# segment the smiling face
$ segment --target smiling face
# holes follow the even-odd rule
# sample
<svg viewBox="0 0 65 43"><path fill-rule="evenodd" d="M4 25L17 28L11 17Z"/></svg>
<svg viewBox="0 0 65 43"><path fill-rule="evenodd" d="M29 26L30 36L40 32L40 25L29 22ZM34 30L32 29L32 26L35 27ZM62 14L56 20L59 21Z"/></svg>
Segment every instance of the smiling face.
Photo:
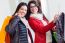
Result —
<svg viewBox="0 0 65 43"><path fill-rule="evenodd" d="M38 7L33 3L30 4L30 9L31 13L35 13L34 14L38 12Z"/></svg>
<svg viewBox="0 0 65 43"><path fill-rule="evenodd" d="M24 17L26 15L27 11L27 6L24 5L23 7L22 5L18 12L21 16L22 17Z"/></svg>

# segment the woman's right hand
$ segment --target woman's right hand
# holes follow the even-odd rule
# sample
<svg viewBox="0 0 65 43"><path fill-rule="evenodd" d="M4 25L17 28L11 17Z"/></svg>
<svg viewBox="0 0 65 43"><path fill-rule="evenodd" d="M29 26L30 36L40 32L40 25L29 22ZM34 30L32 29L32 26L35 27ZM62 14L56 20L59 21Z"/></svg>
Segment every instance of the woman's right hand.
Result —
<svg viewBox="0 0 65 43"><path fill-rule="evenodd" d="M19 13L16 13L15 16L18 16L20 18L23 16Z"/></svg>
<svg viewBox="0 0 65 43"><path fill-rule="evenodd" d="M57 30L55 25L52 30L52 31L56 32Z"/></svg>

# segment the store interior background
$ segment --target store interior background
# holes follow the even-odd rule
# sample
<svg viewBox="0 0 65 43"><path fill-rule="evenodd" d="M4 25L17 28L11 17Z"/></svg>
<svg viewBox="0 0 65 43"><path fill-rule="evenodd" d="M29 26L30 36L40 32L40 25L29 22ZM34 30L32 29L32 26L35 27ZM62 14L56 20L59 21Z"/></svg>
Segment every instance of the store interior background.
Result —
<svg viewBox="0 0 65 43"><path fill-rule="evenodd" d="M44 13L48 20L52 20L56 14L61 14L59 13L64 12L65 14L65 7L64 3L65 5L65 0L40 0L41 4L42 12ZM14 12L16 8L16 7L20 2L24 2L29 3L27 2L31 0L0 0L0 30L1 32L1 28L5 18L8 16L11 16Z"/></svg>

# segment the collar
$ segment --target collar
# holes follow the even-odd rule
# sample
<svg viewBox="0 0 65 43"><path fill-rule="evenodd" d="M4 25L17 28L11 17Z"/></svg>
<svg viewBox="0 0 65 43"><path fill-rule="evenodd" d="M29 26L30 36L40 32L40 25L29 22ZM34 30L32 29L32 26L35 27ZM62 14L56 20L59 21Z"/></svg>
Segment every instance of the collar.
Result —
<svg viewBox="0 0 65 43"><path fill-rule="evenodd" d="M43 15L39 13L35 14L31 14L30 17L33 17L40 20L43 20Z"/></svg>

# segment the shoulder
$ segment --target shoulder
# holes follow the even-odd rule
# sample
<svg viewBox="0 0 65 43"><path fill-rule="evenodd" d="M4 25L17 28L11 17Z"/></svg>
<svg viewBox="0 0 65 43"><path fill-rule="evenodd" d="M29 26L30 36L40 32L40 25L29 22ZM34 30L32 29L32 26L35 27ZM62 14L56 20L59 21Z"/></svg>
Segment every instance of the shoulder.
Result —
<svg viewBox="0 0 65 43"><path fill-rule="evenodd" d="M37 24L41 23L41 21L35 18L31 17L30 18L28 21L30 24Z"/></svg>

